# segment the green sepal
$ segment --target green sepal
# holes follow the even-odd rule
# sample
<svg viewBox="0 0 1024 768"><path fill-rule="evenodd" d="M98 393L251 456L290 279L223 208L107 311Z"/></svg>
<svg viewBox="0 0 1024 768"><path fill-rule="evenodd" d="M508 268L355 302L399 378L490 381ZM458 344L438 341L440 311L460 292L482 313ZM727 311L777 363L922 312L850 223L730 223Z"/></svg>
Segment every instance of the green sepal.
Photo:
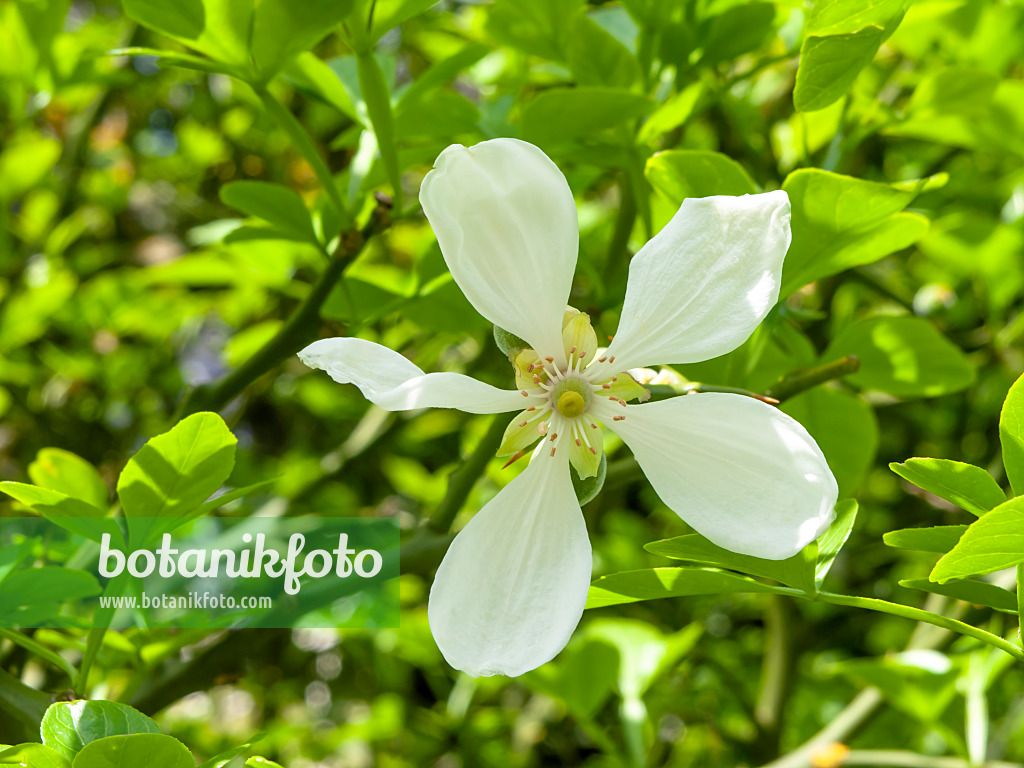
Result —
<svg viewBox="0 0 1024 768"><path fill-rule="evenodd" d="M595 476L581 479L575 467L570 468L570 477L579 503L581 507L593 500L602 490L607 474L607 457L602 451L599 465Z"/></svg>

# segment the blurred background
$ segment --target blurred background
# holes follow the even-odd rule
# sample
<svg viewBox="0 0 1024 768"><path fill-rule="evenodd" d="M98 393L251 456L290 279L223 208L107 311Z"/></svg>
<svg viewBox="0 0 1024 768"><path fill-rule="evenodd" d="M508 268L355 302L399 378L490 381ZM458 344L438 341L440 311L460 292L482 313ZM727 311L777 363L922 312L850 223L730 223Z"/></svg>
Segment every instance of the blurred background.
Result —
<svg viewBox="0 0 1024 768"><path fill-rule="evenodd" d="M1008 0L926 0L880 3L891 22L833 101L793 106L799 54L814 10L802 2L509 0L475 3L389 0L375 5L380 34L375 56L389 90L403 208L367 246L322 303L314 337L358 335L399 350L425 370L459 370L504 388L513 373L481 319L452 282L415 198L420 181L444 146L502 136L523 137L544 147L567 176L580 208L580 259L571 304L590 314L602 339L615 331L628 259L689 196L786 187L794 201L794 254L832 253L829 269L791 272L787 296L751 343L722 359L677 370L690 380L763 392L788 371L858 354L861 372L794 397L783 405L819 440L846 496L861 502L857 524L829 579L830 590L920 605L927 595L898 586L899 579L924 578L935 556L884 547L881 533L914 525L970 522L965 513L902 482L886 465L916 455L978 463L1005 485L996 428L1002 399L1024 367L1024 3ZM665 765L707 767L767 764L844 715L859 691L873 687L877 701L839 740L857 749L913 751L929 766L938 754L966 761L980 737L991 759L1024 761L1024 676L1007 658L963 640L927 636L933 650L900 656L916 627L905 619L755 595L699 597L588 611L572 644L556 661L517 680L467 678L445 665L426 626L426 592L447 540L518 471L489 456L504 425L451 411L387 414L290 356L217 407L240 440L231 487L277 478L268 488L227 509L233 514L394 516L406 533L400 630L109 633L82 696L121 700L153 716L202 760L264 732L259 752L291 768ZM5 0L0 3L0 479L22 480L40 448L64 447L96 465L111 487L131 452L175 423L190 389L217 382L260 352L306 297L325 267L316 245L276 234L220 199L226 184L246 180L284 184L321 214L324 200L316 172L249 86L224 74L177 68L151 55L106 55L128 45L187 51L104 0ZM378 191L397 197L378 149L344 30L293 61L269 87L314 139L354 220L365 221ZM689 530L660 502L614 437L608 437L609 475L604 492L584 509L595 551L595 576L667 563L642 545ZM68 682L20 647L0 641L0 667L32 689L58 693ZM39 629L34 640L73 655L83 650L83 633ZM0 719L0 742L14 743L31 731L7 711ZM478 480L446 503L451 473L468 465ZM969 618L998 633L1011 620L979 609ZM455 517L450 526L424 527L440 507ZM813 765L841 765L845 747L836 747ZM843 177L798 175L817 168ZM3 499L0 515L19 514Z"/></svg>

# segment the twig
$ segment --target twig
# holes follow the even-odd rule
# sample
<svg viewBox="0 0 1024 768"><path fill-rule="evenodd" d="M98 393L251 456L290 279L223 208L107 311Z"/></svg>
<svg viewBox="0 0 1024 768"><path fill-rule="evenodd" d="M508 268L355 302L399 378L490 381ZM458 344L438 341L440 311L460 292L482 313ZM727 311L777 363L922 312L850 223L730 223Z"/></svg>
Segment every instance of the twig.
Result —
<svg viewBox="0 0 1024 768"><path fill-rule="evenodd" d="M239 367L217 381L196 387L187 394L176 414L177 419L202 410L219 410L229 403L253 382L299 351L316 336L320 309L342 274L361 252L369 237L387 227L387 204L382 201L369 225L361 231L352 231L342 236L336 252L306 298L276 335L263 347Z"/></svg>
<svg viewBox="0 0 1024 768"><path fill-rule="evenodd" d="M837 360L815 367L794 370L784 375L766 391L766 395L781 402L825 382L843 377L856 372L859 368L859 361L855 356L849 355Z"/></svg>

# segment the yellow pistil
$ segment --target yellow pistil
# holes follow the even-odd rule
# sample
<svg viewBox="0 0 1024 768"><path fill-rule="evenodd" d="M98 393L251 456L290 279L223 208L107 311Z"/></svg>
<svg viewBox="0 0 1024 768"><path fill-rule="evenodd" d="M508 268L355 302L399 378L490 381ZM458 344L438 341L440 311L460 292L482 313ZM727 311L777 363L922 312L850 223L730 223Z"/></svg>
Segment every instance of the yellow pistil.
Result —
<svg viewBox="0 0 1024 768"><path fill-rule="evenodd" d="M557 410L564 417L572 419L581 416L584 412L586 407L586 403L582 395L578 392L570 390L561 394L557 402Z"/></svg>

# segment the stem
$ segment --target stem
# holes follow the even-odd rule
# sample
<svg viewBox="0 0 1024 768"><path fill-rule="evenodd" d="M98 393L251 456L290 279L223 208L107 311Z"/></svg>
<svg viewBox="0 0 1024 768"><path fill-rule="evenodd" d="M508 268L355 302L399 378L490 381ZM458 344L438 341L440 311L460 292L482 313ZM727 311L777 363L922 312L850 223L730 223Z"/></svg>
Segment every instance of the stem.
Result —
<svg viewBox="0 0 1024 768"><path fill-rule="evenodd" d="M817 367L797 369L784 375L766 391L766 395L781 402L825 382L837 379L856 372L859 368L859 360L854 356L850 355Z"/></svg>
<svg viewBox="0 0 1024 768"><path fill-rule="evenodd" d="M867 609L898 616L926 623L980 640L1007 653L1019 661L1024 661L1024 650L1019 645L1012 643L997 635L957 620L925 610L888 602L874 598L841 595L827 592L818 592L816 599L827 603ZM800 591L794 590L795 596L805 596Z"/></svg>
<svg viewBox="0 0 1024 768"><path fill-rule="evenodd" d="M1016 574L1018 617L1019 622L1018 631L1018 639L1024 646L1024 564L1017 565Z"/></svg>
<svg viewBox="0 0 1024 768"><path fill-rule="evenodd" d="M254 86L255 91L267 112L288 134L296 148L311 165L330 201L342 221L346 221L346 208L343 202L332 174L312 138L292 112L287 108L263 86Z"/></svg>
<svg viewBox="0 0 1024 768"><path fill-rule="evenodd" d="M794 619L789 601L779 595L769 595L765 615L765 633L767 637L758 697L754 712L754 720L758 728L757 752L767 758L778 755L782 723L782 712L792 684L794 663L792 630Z"/></svg>
<svg viewBox="0 0 1024 768"><path fill-rule="evenodd" d="M501 443L507 424L506 417L499 413L492 421L487 431L472 453L460 467L452 473L446 495L429 520L428 525L432 531L442 534L448 534L455 517Z"/></svg>
<svg viewBox="0 0 1024 768"><path fill-rule="evenodd" d="M909 751L899 750L851 750L842 756L841 765L846 766L881 766L885 768L1020 768L1019 764L999 761L990 761L979 764L973 764L966 760L956 757L941 757L921 755Z"/></svg>
<svg viewBox="0 0 1024 768"><path fill-rule="evenodd" d="M366 241L374 232L386 226L386 218L382 224L376 224L383 216L383 206L378 206L374 221L362 232L352 231L343 236L334 256L305 299L275 336L263 347L240 366L216 382L196 387L188 393L178 410L177 419L202 410L217 411L229 403L254 381L299 351L316 336L320 309L345 270L362 251Z"/></svg>

